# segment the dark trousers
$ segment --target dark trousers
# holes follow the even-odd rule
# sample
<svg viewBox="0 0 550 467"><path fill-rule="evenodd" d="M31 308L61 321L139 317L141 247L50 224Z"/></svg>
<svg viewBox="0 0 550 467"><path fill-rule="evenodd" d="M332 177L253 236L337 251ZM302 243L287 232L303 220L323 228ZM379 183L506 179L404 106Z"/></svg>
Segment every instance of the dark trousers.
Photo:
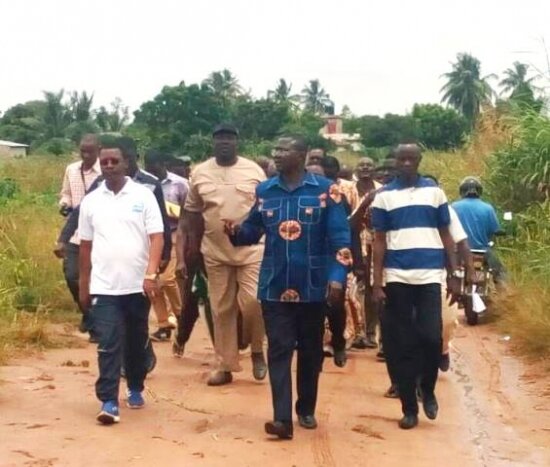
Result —
<svg viewBox="0 0 550 467"><path fill-rule="evenodd" d="M262 302L263 315L268 342L268 364L274 412L274 420L285 422L292 422L292 389L291 366L294 350L297 349L298 358L297 365L297 391L296 414L301 415L314 415L318 388L318 382L323 356L323 341L325 310L325 304L320 302L306 303L266 302Z"/></svg>
<svg viewBox="0 0 550 467"><path fill-rule="evenodd" d="M387 371L392 385L397 385L396 367L395 360L395 348L397 344L394 339L394 335L388 332L389 326L387 318L387 309L384 303L377 305L377 310L380 322L380 332L381 336L380 341L380 347L383 341L383 350Z"/></svg>
<svg viewBox="0 0 550 467"><path fill-rule="evenodd" d="M385 290L387 299L384 317L386 336L383 341L386 349L389 341L392 358L400 394L403 414L418 414L418 405L416 395L416 382L419 378L424 397L432 397L434 393L438 372L442 341L441 292L441 283L436 283L421 285L413 285L393 282L387 284Z"/></svg>
<svg viewBox="0 0 550 467"><path fill-rule="evenodd" d="M67 286L75 302L80 308L79 301L79 246L68 242L65 247L65 256L63 260L63 272Z"/></svg>
<svg viewBox="0 0 550 467"><path fill-rule="evenodd" d="M100 401L118 400L121 366L123 358L128 388L133 390L142 391L144 387L144 382L147 372L146 364L148 335L148 318L150 303L147 297L140 293L130 295L116 296L98 295L93 297L91 314L93 329L98 339L98 355L99 377L96 383L96 395Z"/></svg>
<svg viewBox="0 0 550 467"><path fill-rule="evenodd" d="M326 310L331 336L331 344L335 352L345 350L346 342L344 334L346 323L346 313L344 299L341 302L334 306L326 304L327 312Z"/></svg>

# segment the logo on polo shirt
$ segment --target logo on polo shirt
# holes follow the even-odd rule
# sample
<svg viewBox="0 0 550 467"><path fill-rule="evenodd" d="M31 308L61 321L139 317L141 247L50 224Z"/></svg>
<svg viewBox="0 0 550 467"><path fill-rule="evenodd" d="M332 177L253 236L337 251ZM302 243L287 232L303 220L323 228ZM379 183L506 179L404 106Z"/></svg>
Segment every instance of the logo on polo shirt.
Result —
<svg viewBox="0 0 550 467"><path fill-rule="evenodd" d="M132 212L140 213L143 212L144 208L144 206L143 202L138 202L140 203L135 203L132 207Z"/></svg>

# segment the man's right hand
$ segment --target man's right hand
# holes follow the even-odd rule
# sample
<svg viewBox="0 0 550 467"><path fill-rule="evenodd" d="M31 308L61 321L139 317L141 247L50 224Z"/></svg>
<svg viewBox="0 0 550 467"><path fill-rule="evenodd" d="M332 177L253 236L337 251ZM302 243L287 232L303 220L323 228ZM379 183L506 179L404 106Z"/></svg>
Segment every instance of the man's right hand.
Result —
<svg viewBox="0 0 550 467"><path fill-rule="evenodd" d="M372 299L375 303L379 304L383 303L386 299L387 298L382 286L378 286L374 285L372 289Z"/></svg>
<svg viewBox="0 0 550 467"><path fill-rule="evenodd" d="M57 242L55 247L53 251L54 255L58 258L61 259L65 258L66 252L65 247L66 249L66 247L65 243L59 242Z"/></svg>

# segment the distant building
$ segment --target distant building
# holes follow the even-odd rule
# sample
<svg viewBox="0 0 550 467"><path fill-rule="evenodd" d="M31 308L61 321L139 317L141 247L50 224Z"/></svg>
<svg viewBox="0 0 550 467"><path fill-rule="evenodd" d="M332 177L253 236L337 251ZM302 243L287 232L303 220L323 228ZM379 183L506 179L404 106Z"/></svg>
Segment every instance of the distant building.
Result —
<svg viewBox="0 0 550 467"><path fill-rule="evenodd" d="M361 150L361 146L360 142L361 136L360 134L353 134L343 133L343 117L336 115L328 115L322 118L326 121L324 127L320 130L320 134L325 138L334 142L335 145L340 148L349 148L355 151Z"/></svg>
<svg viewBox="0 0 550 467"><path fill-rule="evenodd" d="M22 144L4 140L0 140L0 157L5 158L15 158L26 157L28 151L29 145Z"/></svg>

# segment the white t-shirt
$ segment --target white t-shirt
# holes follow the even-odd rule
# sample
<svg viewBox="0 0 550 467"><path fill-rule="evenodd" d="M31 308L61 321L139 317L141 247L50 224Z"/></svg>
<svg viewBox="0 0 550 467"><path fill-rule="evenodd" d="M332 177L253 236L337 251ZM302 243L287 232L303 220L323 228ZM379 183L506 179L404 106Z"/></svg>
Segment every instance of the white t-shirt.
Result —
<svg viewBox="0 0 550 467"><path fill-rule="evenodd" d="M90 289L91 295L125 295L143 292L143 282L149 260L150 234L162 233L164 229L160 209L156 199L150 190L126 177L126 183L120 192L116 194L109 190L104 182L95 190L86 196L81 203L78 229L81 240L93 241L91 255L92 267Z"/></svg>
<svg viewBox="0 0 550 467"><path fill-rule="evenodd" d="M454 242L458 243L468 238L466 233L463 227L455 210L449 205L450 222L449 227L449 231Z"/></svg>

